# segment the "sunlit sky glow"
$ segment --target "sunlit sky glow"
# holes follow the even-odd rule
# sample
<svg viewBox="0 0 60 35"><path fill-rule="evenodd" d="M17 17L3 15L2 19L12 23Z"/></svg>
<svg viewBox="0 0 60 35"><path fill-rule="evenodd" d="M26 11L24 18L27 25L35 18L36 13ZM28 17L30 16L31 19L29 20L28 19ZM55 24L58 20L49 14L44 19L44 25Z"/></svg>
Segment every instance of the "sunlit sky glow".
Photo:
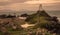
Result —
<svg viewBox="0 0 60 35"><path fill-rule="evenodd" d="M43 4L43 7L47 10L60 10L60 0L0 0L0 10L5 10L3 11L8 10L14 11L27 10L37 10L38 9L38 5L41 4Z"/></svg>
<svg viewBox="0 0 60 35"><path fill-rule="evenodd" d="M24 3L31 4L36 4L43 3L41 4L46 3L53 3L60 2L60 1L48 0L31 0L33 1L28 1Z"/></svg>

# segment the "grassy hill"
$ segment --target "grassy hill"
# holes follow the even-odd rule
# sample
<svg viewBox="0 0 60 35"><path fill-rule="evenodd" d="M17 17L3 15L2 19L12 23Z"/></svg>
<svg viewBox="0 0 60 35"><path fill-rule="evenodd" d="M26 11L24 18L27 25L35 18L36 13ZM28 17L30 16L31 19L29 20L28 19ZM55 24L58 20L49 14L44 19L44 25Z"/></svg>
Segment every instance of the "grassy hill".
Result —
<svg viewBox="0 0 60 35"><path fill-rule="evenodd" d="M58 29L60 29L59 25L60 26L60 24L58 23L58 21L56 17L52 17L48 15L44 10L43 11L37 11L37 13L32 14L27 17L27 19L25 21L17 18L5 18L5 19L0 19L0 27L1 29L0 29L0 35L5 35L6 34L6 35L27 35L30 34L30 35L36 35L38 31L39 32L38 34L40 33L43 34L43 31L46 35L52 35L53 33L57 33L59 31ZM25 22L29 23L29 24L35 24L35 26L32 26L25 29L25 28L23 28L21 27L22 24L25 24ZM50 31L49 33L48 31ZM51 32L53 32L52 34ZM42 31L42 32L39 31ZM57 30L58 30L58 31ZM56 31L57 31L57 32Z"/></svg>
<svg viewBox="0 0 60 35"><path fill-rule="evenodd" d="M37 11L38 12L31 15L26 19L26 22L30 23L30 24L37 24L33 28L37 29L37 28L41 28L41 29L44 28L44 29L47 29L49 31L54 33L57 33L59 30L57 30L58 27L60 29L59 25L60 25L56 16L53 17L49 16L45 11ZM57 25L56 24L57 24ZM56 29L56 30L55 29ZM57 30L57 31L56 30Z"/></svg>

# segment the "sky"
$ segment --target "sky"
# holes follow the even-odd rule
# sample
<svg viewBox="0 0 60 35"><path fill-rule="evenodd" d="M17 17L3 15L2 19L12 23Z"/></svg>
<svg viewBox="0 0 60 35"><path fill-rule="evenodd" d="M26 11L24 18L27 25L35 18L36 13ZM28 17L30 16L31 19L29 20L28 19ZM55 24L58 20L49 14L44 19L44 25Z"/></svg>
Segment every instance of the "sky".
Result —
<svg viewBox="0 0 60 35"><path fill-rule="evenodd" d="M14 11L20 11L25 10L23 11L28 10L33 11L38 10L39 4L42 4L44 9L47 10L60 10L60 0L0 0L0 12L1 10L6 11L11 11L9 10Z"/></svg>

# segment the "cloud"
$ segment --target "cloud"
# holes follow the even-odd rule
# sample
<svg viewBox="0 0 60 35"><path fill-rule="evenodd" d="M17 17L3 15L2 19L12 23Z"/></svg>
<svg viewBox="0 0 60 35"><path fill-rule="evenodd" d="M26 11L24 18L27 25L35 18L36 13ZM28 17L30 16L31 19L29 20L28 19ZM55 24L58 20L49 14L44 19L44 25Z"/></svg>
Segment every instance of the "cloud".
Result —
<svg viewBox="0 0 60 35"><path fill-rule="evenodd" d="M28 0L0 0L0 6L2 6L12 4L18 3L22 3L26 1L30 1Z"/></svg>
<svg viewBox="0 0 60 35"><path fill-rule="evenodd" d="M34 0L30 1L27 1L23 3L30 4L38 4L43 3L41 4L46 3L56 3L60 2L60 1L48 0Z"/></svg>
<svg viewBox="0 0 60 35"><path fill-rule="evenodd" d="M40 4L40 0L7 0L5 1L5 0L0 0L0 10L15 10L15 11L19 11L23 9L25 10L37 10L38 9L38 5L35 5L37 3L37 4ZM52 1L52 0L45 0L43 1L43 0L41 0L41 3L44 3L44 2L49 3L50 2L50 3L52 3L52 4L46 4L45 6L47 6L46 9L49 9L50 8L50 9L59 9L59 7L60 5L59 5L60 1L58 1L56 0L56 1L55 0ZM54 4L52 2L54 2L56 5L58 5L58 6L54 6ZM46 1L49 1L49 2L46 2ZM54 2L55 1L55 2ZM56 2L57 1L57 2ZM56 2L56 3L55 2ZM59 3L58 2L59 2ZM34 3L34 4L33 4ZM43 5L44 5L44 4ZM50 7L49 7L50 6Z"/></svg>
<svg viewBox="0 0 60 35"><path fill-rule="evenodd" d="M3 6L12 4L19 3L24 3L31 4L34 3L32 4L39 3L53 3L53 1L58 2L56 1L60 2L59 0L0 0L0 6Z"/></svg>
<svg viewBox="0 0 60 35"><path fill-rule="evenodd" d="M24 2L29 0L10 0L10 1L15 3L19 3Z"/></svg>

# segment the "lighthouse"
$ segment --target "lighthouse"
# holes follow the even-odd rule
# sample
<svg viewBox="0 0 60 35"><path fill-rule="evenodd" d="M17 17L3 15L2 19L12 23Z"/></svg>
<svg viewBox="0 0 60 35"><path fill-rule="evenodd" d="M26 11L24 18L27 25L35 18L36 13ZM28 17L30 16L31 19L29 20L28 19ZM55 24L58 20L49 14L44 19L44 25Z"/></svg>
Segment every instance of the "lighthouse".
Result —
<svg viewBox="0 0 60 35"><path fill-rule="evenodd" d="M47 12L46 14L46 12L43 8L42 4L40 4L38 9L37 13L40 17L41 14L41 16L50 17L48 14Z"/></svg>
<svg viewBox="0 0 60 35"><path fill-rule="evenodd" d="M39 6L39 11L43 11L43 7L41 3Z"/></svg>

